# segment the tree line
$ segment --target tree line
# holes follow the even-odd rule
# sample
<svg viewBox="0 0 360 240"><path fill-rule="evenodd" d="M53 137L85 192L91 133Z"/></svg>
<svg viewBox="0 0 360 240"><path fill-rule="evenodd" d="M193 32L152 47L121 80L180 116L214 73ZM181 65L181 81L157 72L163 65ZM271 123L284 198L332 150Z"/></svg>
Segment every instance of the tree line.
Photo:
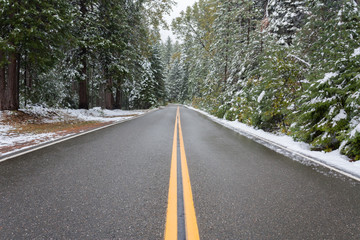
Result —
<svg viewBox="0 0 360 240"><path fill-rule="evenodd" d="M219 117L242 122L267 131L281 132L292 136L296 139L312 144L314 150L332 151L338 150L355 160L360 160L360 13L359 2L354 0L331 1L327 0L292 0L288 1L266 0L200 0L173 21L172 27L181 40L181 44L169 41L162 46L165 65L167 91L170 99L182 102L191 102L194 106L202 108Z"/></svg>
<svg viewBox="0 0 360 240"><path fill-rule="evenodd" d="M163 15L170 11L173 1L153 0L52 0L46 1L36 0L32 1L24 0L2 0L0 6L0 110L16 110L28 104L40 104L50 106L80 108L86 109L90 107L101 106L109 109L118 108L145 108L162 103L165 99L164 79L159 49L159 26L164 23Z"/></svg>

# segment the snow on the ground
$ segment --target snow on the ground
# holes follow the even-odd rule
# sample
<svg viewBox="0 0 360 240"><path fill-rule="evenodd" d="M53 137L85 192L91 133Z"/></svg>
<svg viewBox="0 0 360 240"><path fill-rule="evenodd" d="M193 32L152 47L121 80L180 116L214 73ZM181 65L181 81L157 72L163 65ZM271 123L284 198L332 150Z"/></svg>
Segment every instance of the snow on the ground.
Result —
<svg viewBox="0 0 360 240"><path fill-rule="evenodd" d="M29 133L25 134L18 134L10 132L10 131L15 129L14 127L6 125L0 124L0 149L4 147L9 147L17 145L17 144L28 143L36 144L44 141L45 140L53 140L57 138L56 134L54 133L32 134ZM0 110L0 115L2 118L2 113ZM0 152L0 156L4 155L6 155L1 153ZM25 147L23 148L28 148L29 146ZM9 152L5 154L7 154L11 153Z"/></svg>
<svg viewBox="0 0 360 240"><path fill-rule="evenodd" d="M223 119L218 118L213 116L206 112L189 106L187 106L188 108L196 111L201 113L205 115L214 121L224 126L236 131L245 136L253 139L254 137L266 140L279 145L289 150L309 157L321 162L326 165L343 171L357 177L360 177L360 161L354 162L350 162L349 158L343 155L337 150L328 153L321 151L311 151L311 147L309 144L302 142L296 142L292 137L285 135L279 135L272 133L266 132L236 121L230 121ZM268 147L272 148L280 153L287 155L287 154L264 142L258 141Z"/></svg>
<svg viewBox="0 0 360 240"><path fill-rule="evenodd" d="M122 110L107 110L99 108L95 108L87 110L61 109L46 108L41 106L32 106L25 109L20 109L20 111L39 117L42 123L52 123L70 120L88 121L105 122L120 122L137 116L145 113L146 110L135 110L130 111ZM28 148L37 144L55 140L65 136L54 132L37 134L29 133L24 133L20 134L11 132L14 128L14 127L0 123L0 149L11 147L21 144L28 143L27 146L19 148L15 147L10 152L2 153L0 151L0 156L7 155L14 152ZM0 120L2 119L5 112L0 111ZM12 114L8 110L6 114ZM67 136L72 135L75 133L64 135Z"/></svg>
<svg viewBox="0 0 360 240"><path fill-rule="evenodd" d="M77 119L83 121L96 121L100 122L119 121L133 117L136 115L140 115L146 112L145 110L121 110L117 109L113 110L101 109L100 107L96 107L88 110L82 109L61 109L45 108L41 106L32 106L25 109L21 109L21 111L42 117L46 117L45 123L57 122L61 121L65 118Z"/></svg>
<svg viewBox="0 0 360 240"><path fill-rule="evenodd" d="M82 120L85 121L98 121L102 122L115 121L119 121L130 118L134 117L136 115L140 115L144 113L144 111L137 111L115 110L110 110L98 108L94 108L89 110L77 109L66 109L60 110L64 113Z"/></svg>
<svg viewBox="0 0 360 240"><path fill-rule="evenodd" d="M32 142L34 144L40 143L44 141L44 140L48 141L53 140L60 138L54 133L33 134L9 134L1 129L0 130L0 148L5 147L12 146L16 146L14 145L24 143L28 143ZM2 156L1 152L0 156ZM20 149L15 149L18 150ZM10 153L5 153L8 154Z"/></svg>

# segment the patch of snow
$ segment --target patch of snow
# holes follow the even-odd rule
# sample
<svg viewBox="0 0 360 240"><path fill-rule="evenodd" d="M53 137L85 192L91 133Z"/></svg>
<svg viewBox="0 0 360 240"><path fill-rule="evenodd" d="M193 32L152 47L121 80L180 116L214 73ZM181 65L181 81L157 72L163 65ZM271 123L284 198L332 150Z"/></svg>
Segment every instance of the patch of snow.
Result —
<svg viewBox="0 0 360 240"><path fill-rule="evenodd" d="M8 131L13 129L13 127L6 125L0 125L0 134L8 132Z"/></svg>
<svg viewBox="0 0 360 240"><path fill-rule="evenodd" d="M262 91L260 95L258 97L257 102L260 103L265 95L265 91Z"/></svg>
<svg viewBox="0 0 360 240"><path fill-rule="evenodd" d="M347 117L347 115L344 109L341 109L340 111L333 119L334 122L337 122L343 119L346 119Z"/></svg>
<svg viewBox="0 0 360 240"><path fill-rule="evenodd" d="M336 100L336 96L332 96L334 97L326 98L316 97L311 100L310 103L310 104L314 104L322 102L323 103L327 102L331 102L335 100ZM316 109L312 109L313 112Z"/></svg>
<svg viewBox="0 0 360 240"><path fill-rule="evenodd" d="M57 139L55 138L60 138L60 136L56 136L55 133L45 133L43 134L1 134L0 137L0 148L3 147L15 146L17 144L32 142L35 144L43 142L44 139L48 141L51 141ZM1 157L1 152L0 155Z"/></svg>
<svg viewBox="0 0 360 240"><path fill-rule="evenodd" d="M295 105L293 104L290 105L286 108L289 110L294 110L295 109Z"/></svg>
<svg viewBox="0 0 360 240"><path fill-rule="evenodd" d="M207 116L212 120L224 126L236 131L245 136L251 139L257 140L255 139L257 138L261 140L258 142L282 154L287 155L283 150L279 150L275 147L270 145L265 142L261 141L262 138L269 142L273 143L291 151L310 157L328 166L338 169L342 171L350 174L354 176L360 177L360 161L354 162L350 162L350 159L340 153L340 150L336 150L331 152L315 151L311 151L311 147L309 144L302 142L296 142L292 137L285 135L279 135L263 131L239 122L237 121L230 121L222 119L217 118L211 115L204 111L188 106L188 108L201 113ZM360 132L360 124L353 130L352 134L355 134L356 132ZM340 115L339 118L343 117L345 115Z"/></svg>
<svg viewBox="0 0 360 240"><path fill-rule="evenodd" d="M331 116L334 112L336 108L335 106L331 106L330 110L329 111L329 115Z"/></svg>
<svg viewBox="0 0 360 240"><path fill-rule="evenodd" d="M290 56L296 58L296 59L310 67L311 67L311 64L300 58L299 57L292 54L288 54L288 56Z"/></svg>
<svg viewBox="0 0 360 240"><path fill-rule="evenodd" d="M322 84L327 82L332 78L338 76L338 72L332 73L334 72L329 72L331 73L326 73L323 79L318 80L319 83Z"/></svg>
<svg viewBox="0 0 360 240"><path fill-rule="evenodd" d="M352 139L354 137L356 133L360 133L360 124L359 124L351 131L350 136Z"/></svg>
<svg viewBox="0 0 360 240"><path fill-rule="evenodd" d="M90 110L80 109L64 109L58 110L63 113L84 121L95 121L104 122L115 121L119 121L133 117L135 116L133 115L140 115L144 113L146 112L138 110L136 111L117 110L110 110L98 108L88 109Z"/></svg>
<svg viewBox="0 0 360 240"><path fill-rule="evenodd" d="M41 123L51 123L60 122L68 119L73 120L104 122L118 122L126 120L145 113L148 111L144 110L129 111L123 110L108 110L99 108L95 108L87 110L81 109L61 109L47 108L40 106L32 106L19 110L28 114L39 117L42 120ZM15 130L15 128L11 126L0 124L0 148L13 147L18 144L31 143L32 146L37 144L55 140L64 137L74 134L60 135L56 132L39 134L23 133L22 134L16 133L12 133L11 130ZM5 154L0 153L0 156L6 155L30 147L30 146L19 149L16 149L10 152L6 152ZM0 112L0 120L1 120L4 112ZM6 114L11 115L12 111L7 111Z"/></svg>
<svg viewBox="0 0 360 240"><path fill-rule="evenodd" d="M351 57L355 57L359 55L360 55L360 47L356 49L355 48L353 55L352 53Z"/></svg>

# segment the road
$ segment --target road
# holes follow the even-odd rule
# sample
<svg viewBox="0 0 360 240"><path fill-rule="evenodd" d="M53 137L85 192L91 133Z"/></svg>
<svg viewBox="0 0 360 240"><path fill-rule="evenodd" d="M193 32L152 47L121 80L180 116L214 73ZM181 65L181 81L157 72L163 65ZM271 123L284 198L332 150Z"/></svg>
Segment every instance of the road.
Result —
<svg viewBox="0 0 360 240"><path fill-rule="evenodd" d="M181 107L176 124L177 107L172 105L136 119L94 132L0 163L0 239L164 239L165 229L174 230L170 223L171 209L177 212L179 239L188 233L189 226L185 227L185 234L181 232L188 221L186 216L181 221L181 203L187 208L193 206L196 228L201 239L360 239L360 185L344 177L337 177L332 174L324 174L325 170L304 165L279 154L213 122L197 112ZM177 178L174 198L178 203L172 207L168 203L171 180ZM185 173L186 166L188 170L191 198L184 196L189 195ZM172 178L170 172L175 161L178 168Z"/></svg>

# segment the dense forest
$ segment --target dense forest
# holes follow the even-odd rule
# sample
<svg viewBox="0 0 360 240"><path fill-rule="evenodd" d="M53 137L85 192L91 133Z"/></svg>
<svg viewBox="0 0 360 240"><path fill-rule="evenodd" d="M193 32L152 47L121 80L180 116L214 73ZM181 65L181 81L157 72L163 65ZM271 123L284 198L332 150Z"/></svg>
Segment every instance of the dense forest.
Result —
<svg viewBox="0 0 360 240"><path fill-rule="evenodd" d="M165 43L160 41L159 28L165 24L163 16L171 11L174 0L51 0L47 1L1 0L0 7L0 110L13 110L36 104L53 107L78 108L90 108L98 106L109 109L121 108L125 109L148 108L172 102L186 103L205 110L220 118L242 122L263 130L291 135L297 140L312 143L314 150L332 151L337 149L354 160L360 160L360 13L359 0L200 0L173 21L172 28L178 37L178 43L168 39Z"/></svg>
<svg viewBox="0 0 360 240"><path fill-rule="evenodd" d="M23 0L0 0L0 110L14 110L30 104L39 104L47 106L79 108L87 109L98 105L108 109L119 108L148 108L163 102L165 98L164 80L159 52L159 27L164 23L163 15L170 12L173 1L161 0L51 0L47 1L37 0L33 1Z"/></svg>
<svg viewBox="0 0 360 240"><path fill-rule="evenodd" d="M162 47L162 57L165 67L167 96L171 101L187 102L198 108L203 109L220 118L242 122L267 131L284 133L293 136L296 140L312 143L314 150L328 151L338 150L355 160L360 160L360 14L359 1L351 0L240 0L199 0L196 4L189 8L173 21L172 27L180 39L179 43L174 43L169 39Z"/></svg>

